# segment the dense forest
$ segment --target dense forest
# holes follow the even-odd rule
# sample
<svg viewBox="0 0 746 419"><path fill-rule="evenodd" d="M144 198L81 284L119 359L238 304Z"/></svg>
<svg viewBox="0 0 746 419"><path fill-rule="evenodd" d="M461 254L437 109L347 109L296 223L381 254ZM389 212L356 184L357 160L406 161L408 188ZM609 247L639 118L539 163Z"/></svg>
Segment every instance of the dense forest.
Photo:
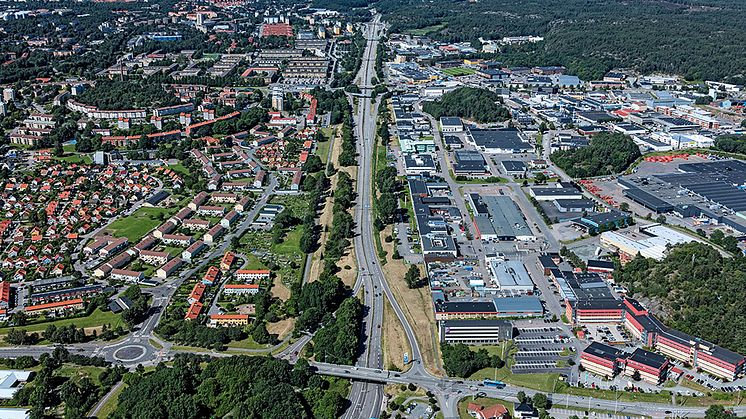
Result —
<svg viewBox="0 0 746 419"><path fill-rule="evenodd" d="M491 367L496 368L500 368L504 365L504 361L497 355L490 355L484 348L477 351L473 351L465 344L459 343L454 345L446 344L441 345L441 349L443 358L443 364L446 371L449 376L467 378L481 369Z"/></svg>
<svg viewBox="0 0 746 419"><path fill-rule="evenodd" d="M95 106L103 110L110 110L144 108L151 108L175 105L180 102L173 92L165 90L161 84L149 82L142 80L127 80L121 81L104 79L97 82L96 86L85 90L79 99L82 103Z"/></svg>
<svg viewBox="0 0 746 419"><path fill-rule="evenodd" d="M553 162L570 176L576 178L580 178L609 175L623 171L641 155L639 149L630 137L617 133L601 133L594 136L587 147L554 152L551 156Z"/></svg>
<svg viewBox="0 0 746 419"><path fill-rule="evenodd" d="M291 417L296 418L338 418L345 406L345 396L348 390L348 383L341 380L324 378L316 374L306 361L302 359L292 367L287 361L266 357L235 356L230 358L212 359L191 355L178 355L172 368L161 364L151 373L134 374L128 377L127 386L119 396L117 408L109 417L114 419L135 418L203 418L208 417L271 418Z"/></svg>
<svg viewBox="0 0 746 419"><path fill-rule="evenodd" d="M660 317L667 325L683 332L697 336L740 353L746 353L746 334L742 331L746 320L746 257L723 258L717 250L703 243L692 242L673 248L665 259L660 262L638 256L623 267L615 279L628 287L631 295L653 300L661 305Z"/></svg>
<svg viewBox="0 0 746 419"><path fill-rule="evenodd" d="M724 135L718 137L715 139L714 148L722 151L742 154L746 154L746 135Z"/></svg>
<svg viewBox="0 0 746 419"><path fill-rule="evenodd" d="M510 114L509 110L501 105L501 99L496 93L483 89L464 87L445 94L439 100L425 102L422 109L436 118L443 116L456 116L476 121L482 123L497 122L501 122L510 118Z"/></svg>
<svg viewBox="0 0 746 419"><path fill-rule="evenodd" d="M746 3L736 0L655 1L636 0L621 2L613 0L588 1L580 0L549 0L537 2L502 0L487 0L476 2L441 0L382 0L372 5L383 13L385 20L392 24L392 32L414 30L448 42L463 41L479 45L478 38L499 39L506 36L529 35L543 36L546 41L528 46L503 50L495 58L508 65L563 65L583 79L595 79L615 67L634 68L644 73L661 72L681 74L690 79L719 79L743 82L746 65L746 32L742 30L746 15Z"/></svg>

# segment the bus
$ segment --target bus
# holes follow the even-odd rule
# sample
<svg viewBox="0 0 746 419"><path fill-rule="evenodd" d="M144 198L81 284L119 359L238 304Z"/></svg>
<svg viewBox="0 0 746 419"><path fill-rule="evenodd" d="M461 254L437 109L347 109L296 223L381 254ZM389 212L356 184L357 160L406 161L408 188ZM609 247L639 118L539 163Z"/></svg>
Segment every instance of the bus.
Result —
<svg viewBox="0 0 746 419"><path fill-rule="evenodd" d="M506 386L505 382L495 380L485 379L483 381L483 385L487 387L493 387L499 389L505 388Z"/></svg>

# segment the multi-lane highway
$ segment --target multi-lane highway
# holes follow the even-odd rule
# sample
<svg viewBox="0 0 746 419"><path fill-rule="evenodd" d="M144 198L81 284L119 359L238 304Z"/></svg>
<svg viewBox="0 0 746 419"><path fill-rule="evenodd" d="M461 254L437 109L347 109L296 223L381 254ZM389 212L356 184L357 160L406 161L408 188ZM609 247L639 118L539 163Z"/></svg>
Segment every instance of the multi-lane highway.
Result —
<svg viewBox="0 0 746 419"><path fill-rule="evenodd" d="M361 91L354 119L357 139L358 161L358 172L356 185L358 198L355 208L355 215L357 231L354 240L355 252L358 269L358 277L353 290L357 294L362 288L363 294L363 303L367 309L363 321L363 354L358 358L357 366L377 368L382 368L382 355L381 336L383 316L383 303L375 276L380 274L376 261L377 255L371 239L373 218L372 209L372 159L375 139L376 107L369 98L371 90L371 78L374 71L375 56L381 28L380 19L377 15L371 23L365 26L365 35L367 42L360 70L356 78L356 82ZM351 387L351 405L344 418L375 417L379 415L384 396L382 386L356 380Z"/></svg>

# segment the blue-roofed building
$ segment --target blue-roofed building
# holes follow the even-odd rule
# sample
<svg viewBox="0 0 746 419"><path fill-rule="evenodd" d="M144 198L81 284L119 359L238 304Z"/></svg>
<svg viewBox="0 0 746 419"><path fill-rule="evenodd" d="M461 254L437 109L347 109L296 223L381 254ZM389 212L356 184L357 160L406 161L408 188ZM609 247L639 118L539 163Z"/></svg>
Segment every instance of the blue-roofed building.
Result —
<svg viewBox="0 0 746 419"><path fill-rule="evenodd" d="M495 298L493 300L497 314L497 317L539 317L543 315L544 311L543 306L539 298L535 296L520 296L518 297Z"/></svg>

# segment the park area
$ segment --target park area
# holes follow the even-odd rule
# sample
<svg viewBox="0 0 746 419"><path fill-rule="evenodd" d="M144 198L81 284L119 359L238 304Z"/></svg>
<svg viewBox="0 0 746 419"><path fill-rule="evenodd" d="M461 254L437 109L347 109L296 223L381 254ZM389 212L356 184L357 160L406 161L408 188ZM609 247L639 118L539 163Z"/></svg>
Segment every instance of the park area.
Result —
<svg viewBox="0 0 746 419"><path fill-rule="evenodd" d="M111 223L107 229L112 234L117 237L126 237L131 242L136 242L150 231L155 228L174 214L175 214L178 208L167 208L141 207L132 214L126 217L118 219Z"/></svg>
<svg viewBox="0 0 746 419"><path fill-rule="evenodd" d="M271 198L271 204L283 205L298 222L288 229L279 243L273 243L272 234L270 230L249 230L240 238L238 252L245 254L249 257L250 265L256 267L265 267L271 270L280 280L284 284L288 286L301 280L305 263L305 255L300 249L300 240L302 232L302 226L300 222L310 209L308 201L302 196L281 196Z"/></svg>
<svg viewBox="0 0 746 419"><path fill-rule="evenodd" d="M475 73L475 70L469 68L461 67L455 67L453 68L449 68L441 70L442 72L443 73L449 76L456 77L462 76L471 75Z"/></svg>

